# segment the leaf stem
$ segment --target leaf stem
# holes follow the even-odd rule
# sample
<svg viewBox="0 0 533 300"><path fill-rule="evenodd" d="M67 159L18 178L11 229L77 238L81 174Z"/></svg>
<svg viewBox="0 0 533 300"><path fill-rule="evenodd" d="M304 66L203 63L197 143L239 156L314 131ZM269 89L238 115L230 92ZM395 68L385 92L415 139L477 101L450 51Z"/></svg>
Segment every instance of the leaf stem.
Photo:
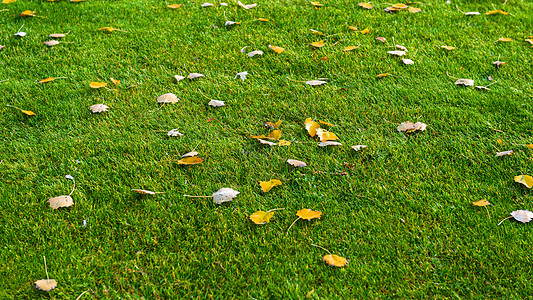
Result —
<svg viewBox="0 0 533 300"><path fill-rule="evenodd" d="M47 257L43 256L44 263L46 276L47 276L47 280L49 280L49 276L47 270L46 258Z"/></svg>
<svg viewBox="0 0 533 300"><path fill-rule="evenodd" d="M83 295L89 291L90 290L86 290L80 294L76 299L77 300L79 300Z"/></svg>
<svg viewBox="0 0 533 300"><path fill-rule="evenodd" d="M454 77L449 75L447 71L446 70L446 75L451 78L459 80L458 79L460 78Z"/></svg>
<svg viewBox="0 0 533 300"><path fill-rule="evenodd" d="M287 79L291 81L296 82L304 83L306 81L300 81L291 79L288 77L286 77Z"/></svg>
<svg viewBox="0 0 533 300"><path fill-rule="evenodd" d="M506 218L501 221L497 224L498 226L503 222L508 219L513 217L514 216L510 216Z"/></svg>
<svg viewBox="0 0 533 300"><path fill-rule="evenodd" d="M275 208L277 209L273 209L266 211L269 212L281 210L284 210L286 208Z"/></svg>
<svg viewBox="0 0 533 300"><path fill-rule="evenodd" d="M286 234L288 235L289 231L294 224L300 219L302 218L300 217L298 217L289 227Z"/></svg>
<svg viewBox="0 0 533 300"><path fill-rule="evenodd" d="M458 11L464 14L465 14L465 12L459 9L458 5L456 3L456 7Z"/></svg>
<svg viewBox="0 0 533 300"><path fill-rule="evenodd" d="M76 183L75 179L71 179L73 180L73 186L72 190L69 195L70 197L72 195L76 187Z"/></svg>
<svg viewBox="0 0 533 300"><path fill-rule="evenodd" d="M7 79L0 81L0 83L6 82L10 80L11 79Z"/></svg>
<svg viewBox="0 0 533 300"><path fill-rule="evenodd" d="M312 246L317 247L324 250L330 254L331 256L331 252L327 249L321 246L315 244L311 244Z"/></svg>
<svg viewBox="0 0 533 300"><path fill-rule="evenodd" d="M6 105L6 106L14 108L19 110L22 111L22 109L18 107L7 104Z"/></svg>
<svg viewBox="0 0 533 300"><path fill-rule="evenodd" d="M213 196L201 196L187 195L183 195L184 197L199 198L209 198Z"/></svg>

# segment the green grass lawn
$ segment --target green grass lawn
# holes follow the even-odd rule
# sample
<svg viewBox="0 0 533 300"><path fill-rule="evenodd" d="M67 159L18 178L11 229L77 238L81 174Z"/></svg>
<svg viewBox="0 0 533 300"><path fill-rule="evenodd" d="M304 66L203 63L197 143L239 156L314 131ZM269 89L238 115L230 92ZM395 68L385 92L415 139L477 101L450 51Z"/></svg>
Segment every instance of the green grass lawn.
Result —
<svg viewBox="0 0 533 300"><path fill-rule="evenodd" d="M526 40L533 35L533 2L520 0L490 1L428 1L412 4L423 11L391 14L382 11L391 3L373 2L374 10L361 9L355 1L327 0L319 10L307 1L258 1L259 6L246 11L231 0L228 6L201 7L202 1L123 1L50 2L19 0L0 8L0 71L0 105L0 251L1 299L77 299L105 298L144 299L212 298L217 299L366 299L370 298L471 299L526 299L532 294L532 226L511 220L496 225L513 210L533 208L531 191L512 180L515 175L533 173L533 152L525 145L533 143L533 50ZM304 129L305 118L328 121L343 146L323 148ZM282 120L282 138L292 142L291 146L271 148L249 137L270 132L262 123ZM210 198L187 198L182 195L210 195L224 186L241 192L232 202L217 206ZM73 207L52 211L46 200L69 193L73 185L66 175L76 178ZM247 217L255 211L282 208L268 225L255 225ZM57 280L58 287L46 293L35 289L33 282L46 277L42 256L46 256L49 276ZM327 252L310 244L317 244L350 261L343 269L329 266L321 260ZM402 121L425 122L428 130L407 135L395 129ZM178 166L181 155L195 148L205 160L201 165ZM324 212L320 220L300 220L285 234L302 207ZM387 54L397 44L405 46L414 65L404 65L398 57ZM488 92L458 85L450 76L475 80L475 85L491 85ZM176 104L159 105L155 99L164 93L175 93L181 100ZM263 194L258 182L276 178L284 183ZM48 34L71 32L58 45L47 48ZM203 79L175 81L173 75L187 76L191 71L207 75ZM311 86L290 80L312 80L328 77L327 85ZM110 111L92 115L88 106L104 102ZM290 158L306 161L307 168L294 168L285 162ZM246 51L261 50L264 54L250 59L239 51L246 45ZM213 108L206 105L210 98L225 101L227 107ZM163 193L150 196L137 195L130 189L144 189ZM106 82L111 90L89 88L89 82ZM184 136L170 139L165 133L176 127ZM484 198L493 204L485 209L471 204ZM106 33L97 29L110 26L127 32ZM510 15L485 15L496 8L506 10ZM34 10L37 17L19 18L23 10ZM30 118L7 104L37 113ZM495 157L497 151L514 150L513 156ZM250 73L244 82L233 77L244 70ZM349 29L348 25L371 30L366 35ZM268 48L270 44L287 49L279 55ZM357 153L349 147L360 143L369 147ZM68 77L42 84L36 82L47 77ZM25 38L12 36L24 23ZM322 39L327 42L320 50L309 45ZM464 16L455 5L465 12L480 11L480 16ZM232 27L224 27L226 20L242 22ZM174 11L166 6L173 3L184 4ZM344 47L361 45L353 51L343 52ZM499 60L507 63L496 69L492 63ZM502 37L512 38L513 42L495 42ZM117 87L111 83L110 77L122 81ZM457 47L451 52L440 47L444 45ZM325 37L312 34L311 29L323 32ZM382 72L394 75L376 79Z"/></svg>

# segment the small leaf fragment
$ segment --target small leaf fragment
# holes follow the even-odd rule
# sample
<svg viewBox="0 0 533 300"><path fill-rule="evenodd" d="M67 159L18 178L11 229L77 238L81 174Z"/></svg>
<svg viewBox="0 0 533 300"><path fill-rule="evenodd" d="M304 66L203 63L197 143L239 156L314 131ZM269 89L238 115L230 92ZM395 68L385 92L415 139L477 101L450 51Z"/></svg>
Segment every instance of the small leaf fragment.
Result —
<svg viewBox="0 0 533 300"><path fill-rule="evenodd" d="M356 151L359 151L365 148L367 148L367 145L354 145L356 146L352 146L351 148Z"/></svg>
<svg viewBox="0 0 533 300"><path fill-rule="evenodd" d="M421 10L420 8L410 7L408 8L409 12L413 13L417 13L421 11Z"/></svg>
<svg viewBox="0 0 533 300"><path fill-rule="evenodd" d="M140 189L130 189L133 191L140 194L145 195L155 195L156 193L152 191Z"/></svg>
<svg viewBox="0 0 533 300"><path fill-rule="evenodd" d="M189 157L197 156L199 153L196 151L192 151L187 153L183 155L182 154L182 158Z"/></svg>
<svg viewBox="0 0 533 300"><path fill-rule="evenodd" d="M272 122L268 122L264 123L264 126L268 127L272 129L279 129L283 121L282 120L278 120L278 121L274 123Z"/></svg>
<svg viewBox="0 0 533 300"><path fill-rule="evenodd" d="M513 150L507 150L509 151L497 152L496 155L498 157L510 155L513 153Z"/></svg>
<svg viewBox="0 0 533 300"><path fill-rule="evenodd" d="M178 102L180 100L175 94L171 93L167 93L162 95L157 98L157 102L160 103L169 103L174 104Z"/></svg>
<svg viewBox="0 0 533 300"><path fill-rule="evenodd" d="M179 132L178 129L173 129L167 132L167 136L171 137L175 137L179 136L180 137L184 135L184 134Z"/></svg>
<svg viewBox="0 0 533 300"><path fill-rule="evenodd" d="M174 79L175 77L176 82L178 82L186 78L186 77L178 75L174 75Z"/></svg>
<svg viewBox="0 0 533 300"><path fill-rule="evenodd" d="M52 41L48 41L42 42L49 47L55 46L56 45L60 43L61 42L54 40L50 40Z"/></svg>
<svg viewBox="0 0 533 300"><path fill-rule="evenodd" d="M406 52L408 52L407 48L405 46L399 45L395 45L396 48Z"/></svg>
<svg viewBox="0 0 533 300"><path fill-rule="evenodd" d="M202 163L204 160L203 158L196 156L187 156L189 157L185 157L177 161L178 164L181 165L193 165Z"/></svg>
<svg viewBox="0 0 533 300"><path fill-rule="evenodd" d="M273 217L274 213L273 211L270 212L258 211L254 213L249 217L254 223L259 225L263 225L270 222L270 219Z"/></svg>
<svg viewBox="0 0 533 300"><path fill-rule="evenodd" d="M228 21L230 20L226 21L224 25L226 26L224 27L226 27L234 25L239 25L240 23L241 22Z"/></svg>
<svg viewBox="0 0 533 300"><path fill-rule="evenodd" d="M172 5L167 5L168 8L175 9L180 8L182 4L170 4Z"/></svg>
<svg viewBox="0 0 533 300"><path fill-rule="evenodd" d="M451 46L444 45L440 47L443 48L449 51L456 49L455 47Z"/></svg>
<svg viewBox="0 0 533 300"><path fill-rule="evenodd" d="M25 110L20 110L21 112L29 116L33 116L36 115L33 111Z"/></svg>
<svg viewBox="0 0 533 300"><path fill-rule="evenodd" d="M3 0L2 3L5 4L10 4L16 2L16 0Z"/></svg>
<svg viewBox="0 0 533 300"><path fill-rule="evenodd" d="M354 31L358 31L358 28L357 27L348 25L348 28Z"/></svg>
<svg viewBox="0 0 533 300"><path fill-rule="evenodd" d="M205 75L198 73L191 73L189 74L188 74L187 78L191 80L194 79L202 77L206 76Z"/></svg>
<svg viewBox="0 0 533 300"><path fill-rule="evenodd" d="M256 51L252 51L247 54L247 56L251 58L257 55L263 55L263 51L259 50L254 50Z"/></svg>
<svg viewBox="0 0 533 300"><path fill-rule="evenodd" d="M514 40L511 38L500 37L498 40L498 41L503 42L509 42Z"/></svg>
<svg viewBox="0 0 533 300"><path fill-rule="evenodd" d="M279 140L278 142L278 146L290 146L291 144L291 142L289 141L283 140Z"/></svg>
<svg viewBox="0 0 533 300"><path fill-rule="evenodd" d="M293 166L298 167L305 167L308 165L305 162L297 160L292 159L288 159L287 162L288 163Z"/></svg>
<svg viewBox="0 0 533 300"><path fill-rule="evenodd" d="M57 78L52 77L48 77L50 78L43 79L38 82L39 83L45 83L50 82L55 80Z"/></svg>
<svg viewBox="0 0 533 300"><path fill-rule="evenodd" d="M365 28L365 29L361 31L361 34L366 34L370 32L370 29L369 28Z"/></svg>
<svg viewBox="0 0 533 300"><path fill-rule="evenodd" d="M333 141L324 141L326 142L321 142L317 145L321 147L334 146L342 146L342 143L337 142Z"/></svg>
<svg viewBox="0 0 533 300"><path fill-rule="evenodd" d="M480 15L480 13L478 12L467 12L463 15L467 16L476 15Z"/></svg>
<svg viewBox="0 0 533 300"><path fill-rule="evenodd" d="M202 4L201 3L201 7L211 7L215 5L212 4L207 2Z"/></svg>
<svg viewBox="0 0 533 300"><path fill-rule="evenodd" d="M282 134L281 130L277 129L273 131L268 134L267 137L269 139L278 140L280 139Z"/></svg>
<svg viewBox="0 0 533 300"><path fill-rule="evenodd" d="M65 207L69 207L73 205L75 203L74 202L71 196L67 195L61 195L63 196L59 196L51 198L47 201L52 209L56 209Z"/></svg>
<svg viewBox="0 0 533 300"><path fill-rule="evenodd" d="M271 146L275 146L279 144L272 142L258 138L258 141L262 144L268 145Z"/></svg>
<svg viewBox="0 0 533 300"><path fill-rule="evenodd" d="M489 15L500 14L504 15L508 15L510 14L500 9L497 10L491 11L489 11L485 14Z"/></svg>
<svg viewBox="0 0 533 300"><path fill-rule="evenodd" d="M266 22L270 22L269 19L263 18L258 18L257 21Z"/></svg>
<svg viewBox="0 0 533 300"><path fill-rule="evenodd" d="M211 99L208 104L209 105L213 107L220 107L225 106L225 102L223 101Z"/></svg>
<svg viewBox="0 0 533 300"><path fill-rule="evenodd" d="M26 10L22 12L18 15L21 17L34 17L36 12L34 11L28 10Z"/></svg>
<svg viewBox="0 0 533 300"><path fill-rule="evenodd" d="M406 65L413 65L414 63L414 61L410 59L402 59L402 62Z"/></svg>
<svg viewBox="0 0 533 300"><path fill-rule="evenodd" d="M320 218L322 216L322 212L309 209L302 209L298 211L297 211L296 215L302 219L310 221L311 220L316 218Z"/></svg>
<svg viewBox="0 0 533 300"><path fill-rule="evenodd" d="M113 79L115 78L110 78L110 81L115 85L120 85L121 83L121 81L119 80Z"/></svg>
<svg viewBox="0 0 533 300"><path fill-rule="evenodd" d="M316 122L309 118L308 117L305 121L305 127L311 137L314 137L316 135L317 131L318 127L319 129L320 127L319 123Z"/></svg>
<svg viewBox="0 0 533 300"><path fill-rule="evenodd" d="M326 81L316 80L309 80L311 81L307 81L304 83L312 86L322 85L327 83Z"/></svg>
<svg viewBox="0 0 533 300"><path fill-rule="evenodd" d="M383 37L378 37L375 39L384 43L386 42L386 39Z"/></svg>
<svg viewBox="0 0 533 300"><path fill-rule="evenodd" d="M285 50L284 48L272 45L269 45L268 47L275 52L279 54L283 52Z"/></svg>
<svg viewBox="0 0 533 300"><path fill-rule="evenodd" d="M359 48L359 46L348 46L344 48L343 51L351 51L355 49Z"/></svg>
<svg viewBox="0 0 533 300"><path fill-rule="evenodd" d="M319 137L321 142L324 142L338 139L338 137L332 132L327 131L321 128L318 128L316 131L317 136Z"/></svg>
<svg viewBox="0 0 533 300"><path fill-rule="evenodd" d="M222 188L212 194L214 202L217 204L221 204L224 202L228 202L233 200L240 192L237 191L230 188Z"/></svg>
<svg viewBox="0 0 533 300"><path fill-rule="evenodd" d="M394 4L393 3L392 8L401 10L404 9L408 8L408 6L402 3L396 3L398 4Z"/></svg>
<svg viewBox="0 0 533 300"><path fill-rule="evenodd" d="M269 192L273 187L282 185L282 183L280 180L276 179L273 179L269 181L259 181L260 186L263 192Z"/></svg>
<svg viewBox="0 0 533 300"><path fill-rule="evenodd" d="M518 175L514 177L514 181L522 184L528 188L529 188L533 187L533 177L532 177L528 175Z"/></svg>
<svg viewBox="0 0 533 300"><path fill-rule="evenodd" d="M237 73L235 77L233 78L236 79L237 79L239 76L242 81L245 81L246 77L248 74L248 72L246 71L241 72Z"/></svg>
<svg viewBox="0 0 533 300"><path fill-rule="evenodd" d="M239 1L238 0L238 5L242 7L247 10L253 8L257 6L257 4L256 3L252 4L250 4L246 5L242 3Z"/></svg>
<svg viewBox="0 0 533 300"><path fill-rule="evenodd" d="M468 79L458 79L455 83L456 85L473 86L474 84L474 80Z"/></svg>
<svg viewBox="0 0 533 300"><path fill-rule="evenodd" d="M404 121L406 122L402 122L397 128L397 131L402 132L407 131L405 132L410 132L415 130L415 128L414 123L413 123L409 121Z"/></svg>
<svg viewBox="0 0 533 300"><path fill-rule="evenodd" d="M320 48L324 46L325 45L325 41L323 40L319 40L321 41L313 42L311 44L312 46L318 48Z"/></svg>
<svg viewBox="0 0 533 300"><path fill-rule="evenodd" d="M316 7L321 7L324 5L318 2L311 2L312 5Z"/></svg>
<svg viewBox="0 0 533 300"><path fill-rule="evenodd" d="M343 267L349 262L343 257L339 256L335 254L328 254L323 257L323 261L325 261L328 265L338 267Z"/></svg>
<svg viewBox="0 0 533 300"><path fill-rule="evenodd" d="M404 51L389 51L386 53L393 55L402 57L400 56L402 56L406 54L406 52Z"/></svg>
<svg viewBox="0 0 533 300"><path fill-rule="evenodd" d="M475 206L484 207L492 204L489 203L491 202L489 202L485 199L481 199L481 200L474 202L471 203Z"/></svg>
<svg viewBox="0 0 533 300"><path fill-rule="evenodd" d="M37 289L45 291L47 291L47 292L57 287L57 281L54 279L42 279L35 282L34 283Z"/></svg>
<svg viewBox="0 0 533 300"><path fill-rule="evenodd" d="M385 77L391 75L388 73L384 73L376 75L377 78L380 78Z"/></svg>
<svg viewBox="0 0 533 300"><path fill-rule="evenodd" d="M369 10L373 8L373 6L369 3L362 2L357 4L361 7Z"/></svg>

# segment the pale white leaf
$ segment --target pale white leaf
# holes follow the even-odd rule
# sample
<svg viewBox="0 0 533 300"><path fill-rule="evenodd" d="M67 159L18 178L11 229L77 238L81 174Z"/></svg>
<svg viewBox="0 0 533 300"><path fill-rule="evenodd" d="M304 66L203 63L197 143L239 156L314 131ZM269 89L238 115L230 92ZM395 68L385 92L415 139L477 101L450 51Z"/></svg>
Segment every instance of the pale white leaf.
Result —
<svg viewBox="0 0 533 300"><path fill-rule="evenodd" d="M474 84L474 80L468 79L459 79L454 83L457 85L473 86Z"/></svg>
<svg viewBox="0 0 533 300"><path fill-rule="evenodd" d="M65 178L70 180L74 180L74 177L71 175L65 175Z"/></svg>
<svg viewBox="0 0 533 300"><path fill-rule="evenodd" d="M402 59L402 62L407 65L411 65L414 64L414 61L410 59Z"/></svg>
<svg viewBox="0 0 533 300"><path fill-rule="evenodd" d="M246 52L246 48L250 47L248 46L243 47L240 51L241 53L245 53Z"/></svg>
<svg viewBox="0 0 533 300"><path fill-rule="evenodd" d="M208 7L215 6L213 4L209 3L205 2L207 3L204 3L200 6L203 7Z"/></svg>
<svg viewBox="0 0 533 300"><path fill-rule="evenodd" d="M66 36L66 34L51 34L50 33L49 38L62 38Z"/></svg>
<svg viewBox="0 0 533 300"><path fill-rule="evenodd" d="M263 52L260 50L254 50L256 51L252 51L247 54L250 58L255 56L256 55L263 55Z"/></svg>
<svg viewBox="0 0 533 300"><path fill-rule="evenodd" d="M212 194L214 202L217 204L221 204L224 202L232 201L240 192L237 191L230 188L222 188Z"/></svg>
<svg viewBox="0 0 533 300"><path fill-rule="evenodd" d="M475 15L480 15L480 13L478 12L466 12L465 14L466 16Z"/></svg>
<svg viewBox="0 0 533 300"><path fill-rule="evenodd" d="M533 217L533 212L526 210L517 210L512 212L511 213L511 214L515 220L520 221L518 222L526 223L531 221Z"/></svg>
<svg viewBox="0 0 533 300"><path fill-rule="evenodd" d="M226 6L227 8L228 4L227 3L223 2L222 3L221 1L220 6Z"/></svg>
<svg viewBox="0 0 533 300"><path fill-rule="evenodd" d="M180 137L184 135L184 134L181 133L177 130L179 129L174 129L170 130L167 134L169 136L173 137L180 136Z"/></svg>
<svg viewBox="0 0 533 300"><path fill-rule="evenodd" d="M508 155L510 155L514 152L511 150L507 151L505 151L496 153L497 158L498 157Z"/></svg>
<svg viewBox="0 0 533 300"><path fill-rule="evenodd" d="M226 28L228 26L236 25L234 24L239 24L239 22L230 21L226 21L225 24Z"/></svg>
<svg viewBox="0 0 533 300"><path fill-rule="evenodd" d="M414 130L423 131L425 131L427 126L425 123L420 122L416 122L414 125Z"/></svg>
<svg viewBox="0 0 533 300"><path fill-rule="evenodd" d="M97 113L106 112L109 107L107 105L101 104L95 104L89 107L90 109L93 113Z"/></svg>
<svg viewBox="0 0 533 300"><path fill-rule="evenodd" d="M406 54L406 52L404 51L389 51L386 53L393 55L400 56L400 57Z"/></svg>
<svg viewBox="0 0 533 300"><path fill-rule="evenodd" d="M42 279L35 282L34 283L37 289L45 291L49 291L57 287L57 281L54 279Z"/></svg>
<svg viewBox="0 0 533 300"><path fill-rule="evenodd" d="M193 79L201 77L204 77L205 75L198 73L191 73L189 74L188 74L187 78L192 80Z"/></svg>
<svg viewBox="0 0 533 300"><path fill-rule="evenodd" d="M74 204L73 199L71 196L67 195L61 195L63 196L59 196L51 198L48 201L49 204L52 209L56 209L64 207L68 207Z"/></svg>
<svg viewBox="0 0 533 300"><path fill-rule="evenodd" d="M235 77L236 80L239 76L243 82L244 80L245 82L246 77L248 74L248 72L246 71L238 73L237 73Z"/></svg>
<svg viewBox="0 0 533 300"><path fill-rule="evenodd" d="M186 77L178 75L175 75L174 77L176 80L178 82L186 78Z"/></svg>
<svg viewBox="0 0 533 300"><path fill-rule="evenodd" d="M22 37L26 36L28 34L25 32L18 32L14 34L15 36Z"/></svg>
<svg viewBox="0 0 533 300"><path fill-rule="evenodd" d="M174 104L178 102L180 100L175 94L171 93L167 93L162 95L157 98L157 102L160 103L170 103Z"/></svg>
<svg viewBox="0 0 533 300"><path fill-rule="evenodd" d="M412 122L408 121L404 122L402 122L397 128L398 131L401 132L406 131L408 132L413 131L415 130L415 126Z"/></svg>
<svg viewBox="0 0 533 300"><path fill-rule="evenodd" d="M489 90L491 89L485 86L475 86L473 87L479 90Z"/></svg>
<svg viewBox="0 0 533 300"><path fill-rule="evenodd" d="M271 146L275 146L278 144L276 143L261 139L258 139L259 142L263 144L265 144Z"/></svg>
<svg viewBox="0 0 533 300"><path fill-rule="evenodd" d="M198 155L199 153L196 151L192 151L187 153L183 155L182 154L182 158L189 157L193 157Z"/></svg>
<svg viewBox="0 0 533 300"><path fill-rule="evenodd" d="M238 0L238 5L239 5L245 9L247 9L247 10L251 8L253 8L257 6L258 5L254 3L254 4L245 5L239 1Z"/></svg>
<svg viewBox="0 0 533 300"><path fill-rule="evenodd" d="M365 148L367 148L367 145L354 145L356 146L352 146L352 149L356 150L354 151L359 151Z"/></svg>
<svg viewBox="0 0 533 300"><path fill-rule="evenodd" d="M209 103L207 104L214 107L218 107L225 106L225 102L223 101L211 99Z"/></svg>
<svg viewBox="0 0 533 300"><path fill-rule="evenodd" d="M341 146L343 145L339 142L331 141L324 141L326 142L321 142L318 144L320 147L333 146Z"/></svg>
<svg viewBox="0 0 533 300"><path fill-rule="evenodd" d="M131 190L140 194L147 195L155 195L156 193L152 191L141 189L133 189Z"/></svg>
<svg viewBox="0 0 533 300"><path fill-rule="evenodd" d="M316 80L312 80L311 81L307 81L304 83L312 86L321 85L328 83L326 81Z"/></svg>
<svg viewBox="0 0 533 300"><path fill-rule="evenodd" d="M55 40L51 40L51 41L42 42L45 44L50 47L51 47L60 43L60 42Z"/></svg>
<svg viewBox="0 0 533 300"><path fill-rule="evenodd" d="M408 52L407 48L401 45L395 45L396 48L402 50L406 52Z"/></svg>
<svg viewBox="0 0 533 300"><path fill-rule="evenodd" d="M287 162L288 163L293 166L298 167L305 167L308 165L305 162L293 159L288 159Z"/></svg>

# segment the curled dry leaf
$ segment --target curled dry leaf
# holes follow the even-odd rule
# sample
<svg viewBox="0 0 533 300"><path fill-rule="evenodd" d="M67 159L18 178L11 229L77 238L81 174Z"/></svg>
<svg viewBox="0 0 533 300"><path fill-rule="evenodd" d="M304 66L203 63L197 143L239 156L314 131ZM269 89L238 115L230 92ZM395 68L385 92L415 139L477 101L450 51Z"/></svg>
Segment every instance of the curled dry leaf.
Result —
<svg viewBox="0 0 533 300"><path fill-rule="evenodd" d="M359 5L359 6L366 9L372 9L373 7L370 3L366 3L362 2L357 4Z"/></svg>
<svg viewBox="0 0 533 300"><path fill-rule="evenodd" d="M233 200L240 192L237 191L230 188L222 188L212 194L214 202L217 204L221 204L224 202L228 202Z"/></svg>
<svg viewBox="0 0 533 300"><path fill-rule="evenodd" d="M247 54L247 56L251 58L257 55L263 55L263 52L260 50L254 50L256 51L252 51Z"/></svg>
<svg viewBox="0 0 533 300"><path fill-rule="evenodd" d="M54 279L42 279L35 282L34 283L36 288L40 290L47 291L49 291L57 287L57 281Z"/></svg>
<svg viewBox="0 0 533 300"><path fill-rule="evenodd" d="M24 110L20 110L21 112L29 116L32 116L37 115L32 111Z"/></svg>
<svg viewBox="0 0 533 300"><path fill-rule="evenodd" d="M354 31L358 31L358 28L355 26L353 26L347 25L349 29Z"/></svg>
<svg viewBox="0 0 533 300"><path fill-rule="evenodd" d="M483 207L486 206L491 205L490 202L489 202L485 199L481 199L481 200L474 202L471 203L475 206Z"/></svg>
<svg viewBox="0 0 533 300"><path fill-rule="evenodd" d="M225 106L225 102L223 101L211 99L208 104L209 105L213 107L220 107Z"/></svg>
<svg viewBox="0 0 533 300"><path fill-rule="evenodd" d="M59 196L51 198L47 201L52 209L57 209L65 207L69 207L73 205L74 203L73 199L71 196L67 195L61 195L63 196Z"/></svg>
<svg viewBox="0 0 533 300"><path fill-rule="evenodd" d="M257 4L256 3L252 4L250 4L246 5L242 3L239 1L238 0L238 5L242 7L247 10L253 8L257 6Z"/></svg>
<svg viewBox="0 0 533 300"><path fill-rule="evenodd" d="M236 79L237 79L239 76L242 81L245 81L246 77L249 73L246 71L241 72L237 73L235 77L233 78Z"/></svg>
<svg viewBox="0 0 533 300"><path fill-rule="evenodd" d="M425 131L427 126L425 123L419 122L417 122L414 124L415 130L421 131Z"/></svg>
<svg viewBox="0 0 533 300"><path fill-rule="evenodd" d="M325 45L325 41L323 40L319 40L321 41L313 42L311 44L312 46L318 48L320 48L324 46Z"/></svg>
<svg viewBox="0 0 533 300"><path fill-rule="evenodd" d="M273 179L269 181L259 181L260 186L263 192L267 192L271 190L273 187L282 185L282 183L280 180L276 179Z"/></svg>
<svg viewBox="0 0 533 300"><path fill-rule="evenodd" d="M99 82L90 82L89 86L94 89L100 89L98 88L106 87L107 85L107 83Z"/></svg>
<svg viewBox="0 0 533 300"><path fill-rule="evenodd" d="M472 86L474 85L474 80L468 79L456 79L458 80L454 83L457 85Z"/></svg>
<svg viewBox="0 0 533 300"><path fill-rule="evenodd" d="M524 223L530 222L533 218L533 212L526 210L517 210L510 213L513 218L518 221Z"/></svg>
<svg viewBox="0 0 533 300"><path fill-rule="evenodd" d="M191 80L194 79L202 77L206 76L205 75L198 73L191 73L189 74L188 74L187 78Z"/></svg>
<svg viewBox="0 0 533 300"><path fill-rule="evenodd" d="M298 167L305 167L308 165L305 162L297 160L292 159L288 159L287 162L288 163L293 166Z"/></svg>
<svg viewBox="0 0 533 300"><path fill-rule="evenodd" d="M342 146L342 144L338 142L330 141L324 141L326 142L321 142L318 144L320 147L333 146Z"/></svg>
<svg viewBox="0 0 533 300"><path fill-rule="evenodd" d="M206 3L201 4L201 7L210 7L215 6L213 4L209 3L206 2Z"/></svg>
<svg viewBox="0 0 533 300"><path fill-rule="evenodd" d="M319 123L323 125L331 127L336 126L333 124L325 121L319 120L318 120Z"/></svg>
<svg viewBox="0 0 533 300"><path fill-rule="evenodd" d="M54 40L50 40L52 41L48 41L42 42L49 47L55 46L56 45L60 43L61 42Z"/></svg>
<svg viewBox="0 0 533 300"><path fill-rule="evenodd" d="M339 256L335 254L330 254L326 255L322 258L328 265L338 267L343 267L349 262L343 257Z"/></svg>
<svg viewBox="0 0 533 300"><path fill-rule="evenodd" d="M444 45L440 47L443 48L449 51L456 49L456 48L452 46L448 46Z"/></svg>
<svg viewBox="0 0 533 300"><path fill-rule="evenodd" d="M401 45L395 45L396 48L402 50L406 52L408 52L407 48Z"/></svg>
<svg viewBox="0 0 533 300"><path fill-rule="evenodd" d="M406 52L404 51L389 51L386 53L393 55L402 57L400 56L402 56L406 54Z"/></svg>
<svg viewBox="0 0 533 300"><path fill-rule="evenodd" d="M406 122L402 122L397 128L397 131L402 132L407 131L405 132L410 132L415 130L415 128L414 123L413 123L409 121L404 121Z"/></svg>
<svg viewBox="0 0 533 300"><path fill-rule="evenodd" d="M269 45L268 47L275 52L279 54L283 52L285 50L284 48L272 45Z"/></svg>
<svg viewBox="0 0 533 300"><path fill-rule="evenodd" d="M302 209L298 211L297 211L296 215L300 218L309 221L316 218L320 218L322 216L322 212L309 209Z"/></svg>
<svg viewBox="0 0 533 300"><path fill-rule="evenodd" d="M169 103L174 104L178 102L180 100L175 94L171 93L167 93L162 95L157 98L157 102L160 103Z"/></svg>
<svg viewBox="0 0 533 300"><path fill-rule="evenodd" d="M173 129L166 133L170 137L174 137L178 136L180 137L184 135L184 134L181 133L177 130L179 129Z"/></svg>
<svg viewBox="0 0 533 300"><path fill-rule="evenodd" d="M193 165L202 163L204 160L203 158L196 156L187 156L177 161L178 164L181 165Z"/></svg>
<svg viewBox="0 0 533 300"><path fill-rule="evenodd" d="M109 106L102 104L95 104L89 107L92 113L99 113L108 111Z"/></svg>
<svg viewBox="0 0 533 300"><path fill-rule="evenodd" d="M305 81L305 85L306 84L313 86L322 85L327 83L326 81L316 80L312 80L310 81Z"/></svg>
<svg viewBox="0 0 533 300"><path fill-rule="evenodd" d="M221 1L220 6L224 6L226 7L229 5L227 3L223 2L222 3Z"/></svg>
<svg viewBox="0 0 533 300"><path fill-rule="evenodd" d="M528 188L529 188L533 187L533 177L532 177L528 175L519 175L514 177L514 181L522 184Z"/></svg>
<svg viewBox="0 0 533 300"><path fill-rule="evenodd" d="M140 194L147 195L155 195L156 193L152 191L140 189L130 189L133 191Z"/></svg>
<svg viewBox="0 0 533 300"><path fill-rule="evenodd" d="M513 150L508 150L510 151L497 152L496 155L498 157L509 155L511 155L513 152Z"/></svg>
<svg viewBox="0 0 533 300"><path fill-rule="evenodd" d="M274 211L265 212L263 211L258 211L256 212L255 212L249 217L254 223L259 225L263 225L270 222L270 220L273 216L274 215Z"/></svg>
<svg viewBox="0 0 533 300"><path fill-rule="evenodd" d="M402 59L402 62L406 65L413 65L414 63L414 61L410 59Z"/></svg>
<svg viewBox="0 0 533 300"><path fill-rule="evenodd" d="M186 78L186 77L178 75L174 75L174 79L175 77L176 82L178 82Z"/></svg>
<svg viewBox="0 0 533 300"><path fill-rule="evenodd" d="M354 145L356 146L352 146L352 149L356 150L354 151L359 151L365 148L367 148L367 145Z"/></svg>
<svg viewBox="0 0 533 300"><path fill-rule="evenodd" d="M319 123L318 123L314 121L309 118L308 117L305 121L305 127L306 129L310 135L312 137L316 136L317 131L320 127Z"/></svg>
<svg viewBox="0 0 533 300"><path fill-rule="evenodd" d="M386 42L386 39L383 37L378 37L375 39L384 43Z"/></svg>

